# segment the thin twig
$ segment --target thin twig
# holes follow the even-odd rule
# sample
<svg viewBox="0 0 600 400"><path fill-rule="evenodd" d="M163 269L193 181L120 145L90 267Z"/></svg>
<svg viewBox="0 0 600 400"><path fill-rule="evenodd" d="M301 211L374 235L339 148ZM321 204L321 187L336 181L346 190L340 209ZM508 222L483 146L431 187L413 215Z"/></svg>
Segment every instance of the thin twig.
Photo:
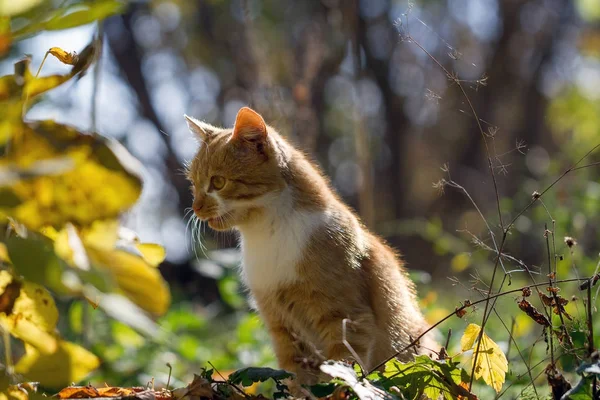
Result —
<svg viewBox="0 0 600 400"><path fill-rule="evenodd" d="M452 329L449 329L448 331L447 338L445 344L445 348L448 349L450 340L452 335Z"/></svg>
<svg viewBox="0 0 600 400"><path fill-rule="evenodd" d="M591 359L595 350L594 346L593 325L592 315L591 298L591 292L592 282L590 279L587 289L587 311L588 313L587 318L587 322L589 331L588 342L588 355ZM596 382L597 378L595 374L592 381L593 399L598 399L597 387Z"/></svg>
<svg viewBox="0 0 600 400"><path fill-rule="evenodd" d="M97 127L97 112L98 94L100 85L101 71L101 55L103 48L103 42L104 36L103 25L102 21L97 21L97 30L96 39L97 43L95 47L96 54L94 56L96 63L94 71L94 75L92 95L91 106L91 131L96 133Z"/></svg>
<svg viewBox="0 0 600 400"><path fill-rule="evenodd" d="M514 224L518 218L522 215L540 198L560 181L568 174L573 171L584 168L600 164L598 163L594 163L582 166L579 166L580 163L597 149L600 148L600 142L591 149L587 152L573 165L566 170L549 185L540 193L535 197L514 217L506 227L505 230L509 230Z"/></svg>
<svg viewBox="0 0 600 400"><path fill-rule="evenodd" d="M546 241L547 252L548 262L549 263L548 268L548 278L549 280L548 284L550 288L553 288L552 272L552 268L550 254L550 250L548 234L547 224L545 224L545 230L544 234ZM549 329L549 342L551 358L551 366L554 367L555 363L554 355L553 338L552 309L550 305L550 316L549 320L550 324ZM559 307L558 302L556 307Z"/></svg>
<svg viewBox="0 0 600 400"><path fill-rule="evenodd" d="M591 356L595 349L594 346L593 325L592 312L591 294L592 282L590 277L589 284L587 288L587 323L589 332L588 337L588 356L592 357Z"/></svg>
<svg viewBox="0 0 600 400"><path fill-rule="evenodd" d="M236 385L231 383L228 379L223 376L209 360L208 363L214 370L223 380L223 384L224 383L230 386L231 386L243 396L248 399L250 396L247 394L240 388Z"/></svg>
<svg viewBox="0 0 600 400"><path fill-rule="evenodd" d="M347 331L347 324L353 322L349 319L345 317L342 321L342 330L343 328L342 334L343 336L342 341L345 346L350 352L353 356L358 364L361 370L362 378L366 377L365 372L366 370L365 365L360 357L356 352L349 342L348 342L346 333Z"/></svg>
<svg viewBox="0 0 600 400"><path fill-rule="evenodd" d="M389 361L403 353L413 346L417 345L421 338L453 316L470 307L485 302L489 299L486 296L486 298L474 301L456 308L456 310L438 321L420 334L404 347L390 356L385 360L381 362L374 367L370 369L366 375L368 375L385 365ZM526 288L548 285L544 282L533 285L527 285L516 289L512 289L507 291L494 294L489 297L490 300L510 294L521 292ZM588 277L584 278L574 278L555 281L555 283L560 283L583 282L590 280L593 277Z"/></svg>
<svg viewBox="0 0 600 400"><path fill-rule="evenodd" d="M166 364L169 369L169 373L167 382L166 387L167 390L169 390L171 375L172 377L172 366L171 364L167 362Z"/></svg>
<svg viewBox="0 0 600 400"><path fill-rule="evenodd" d="M539 398L539 395L537 391L537 387L535 385L529 364L522 353L513 336L515 325L516 320L513 316L509 336L509 341L507 350L506 355L507 360L509 359L509 355L511 348L511 344L513 344L525 366L527 370L527 374L528 374L533 386L533 389L537 397ZM495 309L494 308L494 312L497 316L506 330L508 331L508 328ZM502 393L498 393L495 398L498 399L502 396Z"/></svg>
<svg viewBox="0 0 600 400"><path fill-rule="evenodd" d="M516 320L516 319L513 315L511 318L511 326L509 334L510 339L511 338L513 337ZM509 341L507 350L505 355L507 359L511 358L509 356L511 349L512 341Z"/></svg>
<svg viewBox="0 0 600 400"><path fill-rule="evenodd" d="M501 229L503 232L503 238L498 252L499 256L496 258L488 292L488 299L494 287L498 264L501 264L501 254L506 240L507 232L504 226L500 204L500 198L497 181L486 135L484 131L479 118L471 101L459 79L452 74L431 54L418 42L414 40L410 34L407 34L408 39L417 46L435 63L443 70L447 77L453 81L458 86L474 117L476 122L484 144L490 174L493 183L499 221ZM489 299L485 305L481 327L477 341L477 347L474 354L473 363L469 385L469 392L472 386L475 368L479 354L481 343L488 317ZM490 231L492 235L494 231Z"/></svg>

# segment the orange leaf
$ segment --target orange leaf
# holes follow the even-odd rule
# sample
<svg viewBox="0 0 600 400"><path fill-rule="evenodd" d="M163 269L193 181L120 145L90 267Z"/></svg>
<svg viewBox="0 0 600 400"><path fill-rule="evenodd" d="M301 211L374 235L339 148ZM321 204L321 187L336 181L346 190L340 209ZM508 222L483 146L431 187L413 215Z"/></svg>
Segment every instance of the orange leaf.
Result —
<svg viewBox="0 0 600 400"><path fill-rule="evenodd" d="M57 398L62 399L87 398L99 397L99 393L94 387L90 386L71 386L61 390L56 396Z"/></svg>

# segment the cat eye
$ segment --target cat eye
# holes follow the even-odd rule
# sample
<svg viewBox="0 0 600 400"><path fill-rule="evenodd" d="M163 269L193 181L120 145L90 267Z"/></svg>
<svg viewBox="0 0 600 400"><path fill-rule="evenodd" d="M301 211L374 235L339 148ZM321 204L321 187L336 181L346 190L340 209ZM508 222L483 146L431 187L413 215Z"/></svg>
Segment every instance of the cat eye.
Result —
<svg viewBox="0 0 600 400"><path fill-rule="evenodd" d="M223 188L225 186L226 180L225 178L221 176L216 175L211 178L211 187L217 190L219 190Z"/></svg>

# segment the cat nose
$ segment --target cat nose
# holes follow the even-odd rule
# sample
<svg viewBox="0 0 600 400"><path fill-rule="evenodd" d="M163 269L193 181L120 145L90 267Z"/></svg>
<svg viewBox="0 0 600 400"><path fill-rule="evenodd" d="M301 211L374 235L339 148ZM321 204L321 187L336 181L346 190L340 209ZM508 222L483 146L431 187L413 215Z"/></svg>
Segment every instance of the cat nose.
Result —
<svg viewBox="0 0 600 400"><path fill-rule="evenodd" d="M196 194L194 197L194 199L192 203L192 208L193 210L196 214L202 210L205 204L205 196Z"/></svg>

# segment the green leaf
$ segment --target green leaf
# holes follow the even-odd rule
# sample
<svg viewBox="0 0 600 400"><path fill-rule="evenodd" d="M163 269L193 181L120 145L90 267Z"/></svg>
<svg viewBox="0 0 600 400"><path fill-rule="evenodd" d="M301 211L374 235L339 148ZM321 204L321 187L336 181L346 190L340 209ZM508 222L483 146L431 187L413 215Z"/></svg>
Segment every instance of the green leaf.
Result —
<svg viewBox="0 0 600 400"><path fill-rule="evenodd" d="M46 22L44 28L47 30L56 30L67 29L83 25L102 20L112 15L118 14L123 11L125 4L119 1L113 0L98 0L92 2L84 3L81 10L73 12L53 18Z"/></svg>
<svg viewBox="0 0 600 400"><path fill-rule="evenodd" d="M63 265L60 260L56 255L50 243L30 232L28 239L26 239L15 236L10 237L5 241L9 256L17 272L27 280L45 285L57 291L66 292L66 289L62 283Z"/></svg>
<svg viewBox="0 0 600 400"><path fill-rule="evenodd" d="M463 369L459 368L457 362L441 361L433 360L427 356L423 355L416 357L414 361L403 363L396 360L392 360L386 364L384 373L382 373L380 380L374 380L375 383L386 389L395 386L401 389L404 396L409 399L420 399L424 395L431 399L438 399L441 395L445 399L452 399L462 396L465 398L476 398L461 385L461 383L468 381L468 375Z"/></svg>
<svg viewBox="0 0 600 400"><path fill-rule="evenodd" d="M217 282L218 286L219 292L223 300L234 309L238 309L242 307L245 303L245 298L240 295L240 284L238 279L235 275L231 274L222 278Z"/></svg>
<svg viewBox="0 0 600 400"><path fill-rule="evenodd" d="M313 385L309 387L310 392L315 396L319 398L323 398L329 396L333 393L335 389L338 385L335 383L318 383L320 384Z"/></svg>
<svg viewBox="0 0 600 400"><path fill-rule="evenodd" d="M89 0L89 1L74 3L61 8L50 11L40 17L36 18L30 23L13 32L13 37L20 39L37 33L46 30L58 30L67 29L87 24L104 19L112 15L118 14L123 11L126 3L115 0ZM11 2L15 0L3 0ZM19 3L19 1L14 2Z"/></svg>
<svg viewBox="0 0 600 400"><path fill-rule="evenodd" d="M592 383L593 381L591 377L582 377L576 386L571 389L564 394L562 398L570 400L593 400Z"/></svg>
<svg viewBox="0 0 600 400"><path fill-rule="evenodd" d="M281 369L277 369L256 367L249 367L238 370L229 376L228 381L232 384L241 384L244 386L250 386L254 383L259 382L263 382L269 379L272 379L278 381L293 377L293 374Z"/></svg>
<svg viewBox="0 0 600 400"><path fill-rule="evenodd" d="M84 304L80 301L74 301L71 305L68 311L68 317L70 329L76 334L81 334L83 331L83 317L84 309L83 311Z"/></svg>
<svg viewBox="0 0 600 400"><path fill-rule="evenodd" d="M397 397L387 392L376 386L367 379L359 379L352 366L343 362L335 361L327 361L320 366L321 371L334 378L340 379L353 390L360 399L372 399L395 400Z"/></svg>
<svg viewBox="0 0 600 400"><path fill-rule="evenodd" d="M7 188L0 188L0 208L13 208L21 204L21 199L11 190ZM2 172L0 169L0 174Z"/></svg>
<svg viewBox="0 0 600 400"><path fill-rule="evenodd" d="M212 382L213 378L214 369L212 369L202 368L200 376L203 378L208 380Z"/></svg>

